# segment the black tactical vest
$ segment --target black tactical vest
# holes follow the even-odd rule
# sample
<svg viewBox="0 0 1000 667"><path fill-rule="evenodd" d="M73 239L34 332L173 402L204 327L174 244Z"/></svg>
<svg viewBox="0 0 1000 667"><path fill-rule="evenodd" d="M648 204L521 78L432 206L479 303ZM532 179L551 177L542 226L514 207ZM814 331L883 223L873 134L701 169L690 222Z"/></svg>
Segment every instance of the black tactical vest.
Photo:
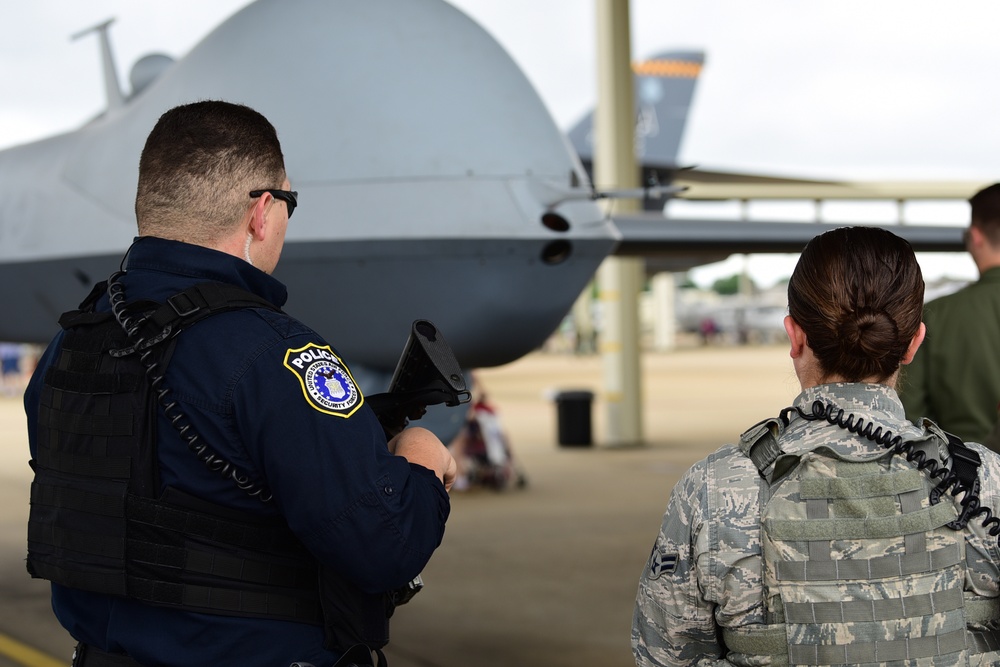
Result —
<svg viewBox="0 0 1000 667"><path fill-rule="evenodd" d="M59 318L64 331L61 348L45 376L39 409L36 458L30 463L35 474L31 489L27 567L30 574L71 588L132 598L152 605L202 613L302 622L325 626L328 647L343 651L358 642L381 648L388 641L388 618L394 606L392 594L368 595L344 578L318 564L280 518L268 519L223 507L167 487L161 494L156 449L157 398L162 396L162 379L179 331L214 313L243 308L278 308L249 292L225 284L203 283L175 295L164 304L145 302L130 304L125 310L140 324L128 337L112 312L95 312L94 306L106 286L102 282L80 306ZM193 452L211 468L225 475L228 464L181 432ZM259 485L254 492L267 494Z"/></svg>

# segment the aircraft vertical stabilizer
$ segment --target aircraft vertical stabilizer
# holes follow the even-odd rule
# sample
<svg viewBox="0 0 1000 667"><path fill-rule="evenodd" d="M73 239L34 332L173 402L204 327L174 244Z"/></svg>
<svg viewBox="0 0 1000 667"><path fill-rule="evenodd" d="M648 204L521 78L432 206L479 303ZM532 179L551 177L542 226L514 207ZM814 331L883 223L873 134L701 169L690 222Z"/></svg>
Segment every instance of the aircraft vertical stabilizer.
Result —
<svg viewBox="0 0 1000 667"><path fill-rule="evenodd" d="M647 185L653 179L662 184L670 183L678 166L677 159L696 84L705 60L704 52L695 51L667 51L633 64L636 114L635 151L637 163L643 167L642 182ZM570 130L568 137L591 176L594 151L593 116L592 110Z"/></svg>

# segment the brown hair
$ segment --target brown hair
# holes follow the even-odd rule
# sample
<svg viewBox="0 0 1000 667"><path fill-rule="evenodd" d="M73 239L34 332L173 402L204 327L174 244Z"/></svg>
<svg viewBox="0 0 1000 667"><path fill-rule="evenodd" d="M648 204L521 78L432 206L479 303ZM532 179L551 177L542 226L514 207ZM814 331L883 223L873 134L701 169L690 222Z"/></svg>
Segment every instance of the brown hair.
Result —
<svg viewBox="0 0 1000 667"><path fill-rule="evenodd" d="M162 115L147 138L140 160L138 185L135 208L140 235L153 235L205 244L219 239L232 229L252 203L248 193L252 190L282 187L285 177L283 157L275 128L264 116L246 106L219 101L203 101L172 108Z"/></svg>
<svg viewBox="0 0 1000 667"><path fill-rule="evenodd" d="M789 315L801 326L825 376L839 376L852 383L872 378L882 383L897 371L912 339L919 329L922 316L924 284L919 266L909 243L886 230L874 227L851 227L831 230L812 239L803 251L788 285Z"/></svg>
<svg viewBox="0 0 1000 667"><path fill-rule="evenodd" d="M979 228L987 238L991 246L1000 247L1000 182L982 189L969 199L971 210L971 223Z"/></svg>

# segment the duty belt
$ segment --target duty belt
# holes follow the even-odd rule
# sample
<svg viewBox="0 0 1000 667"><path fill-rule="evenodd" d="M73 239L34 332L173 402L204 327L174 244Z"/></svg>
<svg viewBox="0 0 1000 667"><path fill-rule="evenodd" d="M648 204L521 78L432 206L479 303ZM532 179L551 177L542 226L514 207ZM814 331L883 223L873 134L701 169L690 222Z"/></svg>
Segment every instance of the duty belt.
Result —
<svg viewBox="0 0 1000 667"><path fill-rule="evenodd" d="M79 642L74 651L71 667L144 667L126 654L115 654L106 652L89 645Z"/></svg>

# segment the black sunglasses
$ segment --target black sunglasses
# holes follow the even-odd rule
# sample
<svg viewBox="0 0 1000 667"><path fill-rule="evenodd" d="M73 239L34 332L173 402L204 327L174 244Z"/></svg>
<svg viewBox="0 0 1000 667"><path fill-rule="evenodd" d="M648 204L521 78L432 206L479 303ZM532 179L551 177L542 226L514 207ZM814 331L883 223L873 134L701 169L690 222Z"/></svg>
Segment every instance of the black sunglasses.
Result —
<svg viewBox="0 0 1000 667"><path fill-rule="evenodd" d="M297 192L277 189L252 190L248 195L252 198L259 198L265 193L270 193L274 198L285 201L287 206L287 216L290 219L297 205Z"/></svg>

